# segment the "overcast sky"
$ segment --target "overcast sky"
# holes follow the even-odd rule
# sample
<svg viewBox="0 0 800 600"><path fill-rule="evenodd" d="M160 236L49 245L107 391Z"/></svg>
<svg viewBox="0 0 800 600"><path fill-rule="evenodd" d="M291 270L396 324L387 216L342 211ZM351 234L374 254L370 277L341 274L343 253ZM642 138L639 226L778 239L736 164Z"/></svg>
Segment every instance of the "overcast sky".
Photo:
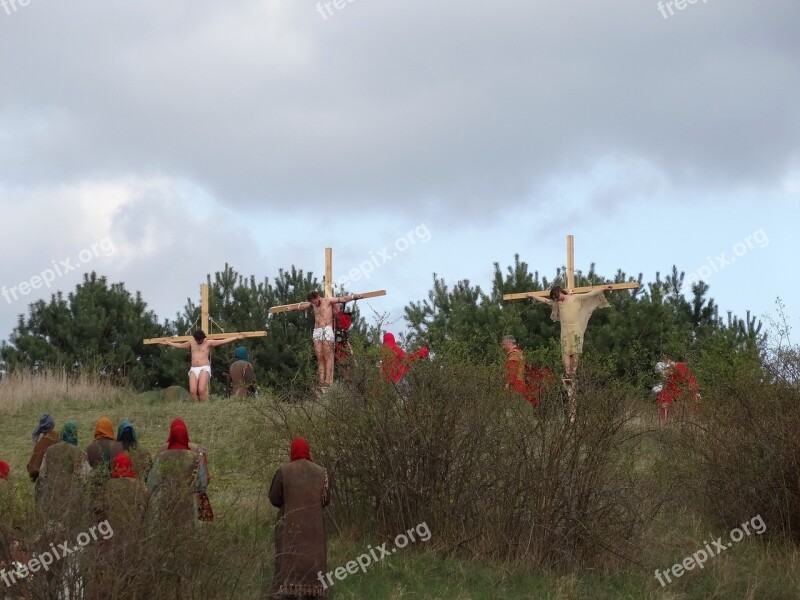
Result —
<svg viewBox="0 0 800 600"><path fill-rule="evenodd" d="M466 278L489 289L493 262L510 265L515 252L549 278L565 260L565 235L576 235L576 266L611 276L618 268L649 281L674 265L707 281L722 310L773 314L780 294L796 327L800 287L791 262L800 248L800 4L795 0L699 0L693 4L644 0L505 0L497 2L410 0L229 0L211 3L203 0L93 0L61 2L6 0L0 10L0 230L6 253L0 269L0 339L6 338L29 303L58 289L69 291L91 269L140 292L162 319L177 313L207 275L229 263L245 275L271 276L293 264L322 275L324 246L333 246L336 280L371 260L375 271L348 286L353 292L387 288L389 295L366 303L379 312L389 311L400 331L404 304L425 298L435 272L451 283ZM57 273L48 289L39 279L48 268Z"/></svg>

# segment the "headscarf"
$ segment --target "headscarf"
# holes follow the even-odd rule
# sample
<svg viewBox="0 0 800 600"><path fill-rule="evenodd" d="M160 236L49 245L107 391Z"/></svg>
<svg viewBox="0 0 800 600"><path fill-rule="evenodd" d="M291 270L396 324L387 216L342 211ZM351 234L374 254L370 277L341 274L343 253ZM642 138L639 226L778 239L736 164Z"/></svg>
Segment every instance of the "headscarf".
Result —
<svg viewBox="0 0 800 600"><path fill-rule="evenodd" d="M128 454L122 452L116 456L113 462L113 467L112 478L134 478L137 477L133 468L131 459Z"/></svg>
<svg viewBox="0 0 800 600"><path fill-rule="evenodd" d="M237 360L249 362L249 356L247 348L243 346L240 346L235 349L234 356Z"/></svg>
<svg viewBox="0 0 800 600"><path fill-rule="evenodd" d="M41 416L38 426L34 430L32 436L33 443L36 444L42 434L52 431L55 427L55 420L50 414L46 413Z"/></svg>
<svg viewBox="0 0 800 600"><path fill-rule="evenodd" d="M383 342L384 346L392 350L397 356L401 358L405 358L405 352L398 346L396 342L395 337L392 333L386 332L383 337Z"/></svg>
<svg viewBox="0 0 800 600"><path fill-rule="evenodd" d="M177 449L184 450L190 450L188 430L184 421L179 418L175 418L171 424L168 440L168 449L171 450Z"/></svg>
<svg viewBox="0 0 800 600"><path fill-rule="evenodd" d="M8 463L4 461L0 461L0 480L7 480L9 476L10 471L10 467Z"/></svg>
<svg viewBox="0 0 800 600"><path fill-rule="evenodd" d="M138 446L138 439L136 431L132 423L126 420L123 420L118 427L116 441L123 443L124 450L127 450L132 447L137 448ZM130 431L131 442L123 441L123 436L126 431Z"/></svg>
<svg viewBox="0 0 800 600"><path fill-rule="evenodd" d="M78 446L78 425L75 421L70 421L65 423L62 429L61 434L61 441L64 441L74 446Z"/></svg>
<svg viewBox="0 0 800 600"><path fill-rule="evenodd" d="M303 459L311 461L310 447L307 441L303 438L298 436L292 442L290 450L290 458L291 462Z"/></svg>
<svg viewBox="0 0 800 600"><path fill-rule="evenodd" d="M103 439L115 440L113 425L111 421L108 417L102 417L98 420L94 434L94 440Z"/></svg>

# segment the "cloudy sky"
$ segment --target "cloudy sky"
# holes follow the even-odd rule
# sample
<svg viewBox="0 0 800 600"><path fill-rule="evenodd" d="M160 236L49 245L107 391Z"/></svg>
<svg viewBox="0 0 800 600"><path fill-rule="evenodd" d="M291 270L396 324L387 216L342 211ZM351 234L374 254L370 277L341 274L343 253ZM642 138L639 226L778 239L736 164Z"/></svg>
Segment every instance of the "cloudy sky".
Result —
<svg viewBox="0 0 800 600"><path fill-rule="evenodd" d="M368 302L374 310L390 312L399 331L404 304L425 298L435 272L452 283L465 278L488 288L494 261L508 266L516 253L548 277L565 261L565 234L576 235L576 267L611 275L619 268L649 280L675 266L707 281L722 310L775 314L775 296L782 297L794 325L800 325L800 286L789 259L797 255L800 208L800 6L796 0L709 0L662 2L655 0L504 0L499 2L408 0L229 0L212 3L201 0L91 0L72 2L0 1L0 230L6 253L0 265L0 339L6 338L27 304L58 289L72 290L84 271L95 270L140 292L161 318L174 316L208 274L229 263L242 273L270 277L293 264L322 275L324 246L333 246L336 279L369 262L381 264L349 286L354 291L387 288L389 296ZM39 278L49 269L57 273L47 288Z"/></svg>

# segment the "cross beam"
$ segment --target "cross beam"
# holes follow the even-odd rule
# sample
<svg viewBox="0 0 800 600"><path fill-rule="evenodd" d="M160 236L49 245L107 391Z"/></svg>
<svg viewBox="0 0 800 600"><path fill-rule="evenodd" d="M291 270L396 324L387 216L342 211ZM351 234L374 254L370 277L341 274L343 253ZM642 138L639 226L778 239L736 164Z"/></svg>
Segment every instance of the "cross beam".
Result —
<svg viewBox="0 0 800 600"><path fill-rule="evenodd" d="M600 288L616 291L630 289L637 289L640 285L635 282L631 282L590 286L575 287L574 268L574 235L567 235L567 256L566 291L573 294L584 294ZM549 290L524 293L513 293L503 295L503 300L518 300L528 298L532 295L539 297L549 297Z"/></svg>
<svg viewBox="0 0 800 600"><path fill-rule="evenodd" d="M325 265L324 288L324 293L325 297L333 297L333 279L332 256L332 248L329 247L325 249ZM276 314L295 310L299 310L301 305L305 303L305 301L302 302L271 307L268 312L271 314ZM387 295L386 289L355 294L364 299Z"/></svg>
<svg viewBox="0 0 800 600"><path fill-rule="evenodd" d="M201 284L201 316L200 329L205 332L208 339L226 339L236 337L241 334L246 338L259 337L266 337L267 331L257 331L226 333L209 333L209 284ZM148 345L157 344L163 341L182 342L191 340L194 336L171 336L167 337L151 338L143 340L143 344Z"/></svg>

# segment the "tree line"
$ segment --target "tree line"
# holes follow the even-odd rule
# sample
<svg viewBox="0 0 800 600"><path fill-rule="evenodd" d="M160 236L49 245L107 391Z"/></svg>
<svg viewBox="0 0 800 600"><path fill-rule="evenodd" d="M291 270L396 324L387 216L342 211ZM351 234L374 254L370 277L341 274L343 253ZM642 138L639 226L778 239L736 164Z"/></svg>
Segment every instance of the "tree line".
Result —
<svg viewBox="0 0 800 600"><path fill-rule="evenodd" d="M141 295L92 271L70 293L56 292L49 299L32 302L0 349L3 370L59 368L74 372L88 372L143 390L185 384L188 357L183 352L141 343L147 338L189 334L199 325L200 307L195 298L188 298L182 312L160 322ZM710 352L761 354L765 342L760 323L748 313L744 319L728 313L723 318L704 281L698 282L684 295L684 273L673 266L671 272L648 283L619 271L611 278L600 277L592 266L588 273L576 273L576 285L637 281L641 286L635 291L606 293L613 308L594 312L586 332L585 353L603 357L619 375L642 387L650 384L652 365L665 355L684 360ZM533 361L559 368L559 324L551 321L548 308L531 301L503 302L503 294L541 290L563 281L563 268L552 281L529 268L518 256L503 270L497 262L489 291L464 279L451 285L434 272L432 286L424 300L410 302L404 309L407 345L428 345L435 356L490 363L501 360L499 341L504 334L514 335ZM316 367L310 340L314 314L299 312L268 315L271 306L303 301L308 290L322 287L314 274L292 266L271 278L246 277L228 265L208 277L210 313L216 327L227 332L268 329L268 337L246 340L251 360L257 367L257 382L264 387L290 388L295 382L312 380ZM385 315L368 324L356 309L351 339L368 348L378 345ZM212 352L212 370L224 378L234 351L233 344Z"/></svg>

